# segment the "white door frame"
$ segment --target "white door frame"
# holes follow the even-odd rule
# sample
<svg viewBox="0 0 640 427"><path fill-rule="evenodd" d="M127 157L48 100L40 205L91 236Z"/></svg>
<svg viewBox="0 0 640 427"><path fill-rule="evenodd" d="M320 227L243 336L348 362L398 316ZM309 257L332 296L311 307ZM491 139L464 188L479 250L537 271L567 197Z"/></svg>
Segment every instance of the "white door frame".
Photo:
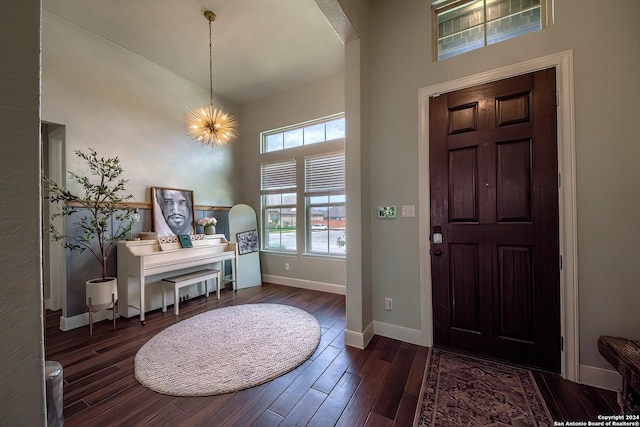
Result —
<svg viewBox="0 0 640 427"><path fill-rule="evenodd" d="M67 313L66 286L66 250L60 243L50 240L50 234L47 232L43 234L48 241L44 241L43 244L49 244L49 270L42 273L49 275L50 285L50 299L45 300L45 308L51 310L57 310L62 309L62 317L66 317ZM58 183L64 186L66 185L65 166L65 127L62 125L58 125L50 123L48 129L49 129L48 140L48 152L43 154L47 157L49 172L49 178ZM66 228L66 224L63 218L58 217L53 219L49 218L45 219L44 223L48 227L52 223L59 231L63 232ZM52 211L56 208L52 207Z"/></svg>
<svg viewBox="0 0 640 427"><path fill-rule="evenodd" d="M436 95L519 75L525 74L552 67L556 68L556 82L559 105L557 109L558 166L560 175L559 202L560 252L562 259L562 269L560 273L561 299L561 333L564 345L561 354L561 373L564 378L579 383L579 338L578 293L576 170L574 108L574 99L573 52L570 50L455 80L419 89L418 93L419 129L419 206L422 213L419 218L420 236L420 275L422 299L422 330L427 346L433 346L432 278L429 252L430 214L429 127L429 98Z"/></svg>

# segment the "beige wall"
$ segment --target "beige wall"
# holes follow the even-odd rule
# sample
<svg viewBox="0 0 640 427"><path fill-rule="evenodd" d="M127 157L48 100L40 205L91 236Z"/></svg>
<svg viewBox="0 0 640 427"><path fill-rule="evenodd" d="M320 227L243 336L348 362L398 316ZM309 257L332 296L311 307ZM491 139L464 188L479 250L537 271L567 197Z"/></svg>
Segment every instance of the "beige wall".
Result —
<svg viewBox="0 0 640 427"><path fill-rule="evenodd" d="M640 94L637 76L640 68L640 28L635 21L640 12L640 2L633 0L616 1L614 7L603 7L601 2L593 0L565 0L555 3L555 24L550 28L436 63L430 61L431 39L428 2L418 0L399 0L394 2L371 1L372 40L371 45L371 173L372 209L379 204L418 204L418 89L572 49L574 54L575 126L577 169L578 266L580 365L612 369L597 353L598 335L640 336L640 311L636 307L640 299L640 265L635 254L640 232L637 222L640 212L637 170L640 146L633 124L640 112L635 100ZM420 330L420 262L429 262L418 258L419 248L418 219L400 219L392 221L372 220L373 307L374 320ZM383 311L384 296L394 297L394 311Z"/></svg>
<svg viewBox="0 0 640 427"><path fill-rule="evenodd" d="M0 398L0 425L45 426L45 404L42 293L40 270L40 203L39 192L40 182L39 153L39 87L40 1L20 1L5 5L0 16L0 54L3 60L0 66L0 214L0 306Z"/></svg>
<svg viewBox="0 0 640 427"><path fill-rule="evenodd" d="M77 173L85 172L86 164L74 154L75 150L96 149L99 155L107 157L118 156L124 169L123 177L128 180L127 189L133 196L133 201L150 203L150 187L166 187L193 190L195 205L232 206L242 197L241 177L242 161L239 156L243 138L230 145L212 148L188 139L185 132L184 115L190 108L209 105L209 91L113 43L45 11L43 15L42 70L42 121L65 125L66 168ZM84 282L95 275L95 264L90 256L65 251L67 258L67 271L63 294L63 323L70 317L86 312L84 301ZM242 124L239 107L221 98L214 98L215 105L236 116ZM150 211L145 211L141 222L134 225L134 232L150 231L152 226ZM115 273L115 255L111 266ZM75 184L68 182L72 192Z"/></svg>
<svg viewBox="0 0 640 427"><path fill-rule="evenodd" d="M293 88L280 94L245 105L242 109L242 128L246 143L242 144L244 166L243 183L244 192L247 196L243 202L253 207L260 220L260 132L317 119L344 111L344 73L339 73L335 75ZM290 284L297 280L310 281L342 286L346 285L345 264L344 260L331 260L315 257L284 255L269 253L260 253L262 274L280 277L273 281ZM290 269L285 271L285 262L289 264Z"/></svg>
<svg viewBox="0 0 640 427"><path fill-rule="evenodd" d="M125 172L124 177L129 180L128 189L139 202L150 202L149 188L153 186L194 190L195 204L225 206L232 206L241 195L240 175L241 167L237 152L243 143L243 137L235 144L212 149L190 140L185 136L184 115L189 108L209 105L208 91L151 62L48 12L43 12L42 120L66 125L66 161L68 170L79 171L85 166L72 152L77 149L95 148L101 156L119 156ZM239 107L217 97L213 102L238 117Z"/></svg>

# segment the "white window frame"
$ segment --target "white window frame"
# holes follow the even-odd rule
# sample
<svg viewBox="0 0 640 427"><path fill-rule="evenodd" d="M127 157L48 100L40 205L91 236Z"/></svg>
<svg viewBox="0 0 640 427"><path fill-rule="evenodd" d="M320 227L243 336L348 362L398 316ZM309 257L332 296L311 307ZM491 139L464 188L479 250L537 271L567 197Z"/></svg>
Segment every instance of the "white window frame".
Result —
<svg viewBox="0 0 640 427"><path fill-rule="evenodd" d="M260 192L260 212L261 250L272 253L280 253L284 255L299 254L323 258L344 258L347 254L340 254L316 252L310 252L310 244L311 222L307 210L307 201L305 195L305 159L314 156L321 156L340 152L344 153L345 137L340 137L310 144L266 152L266 140L268 136L322 123L330 122L337 119L344 118L344 112L318 119L261 133L260 145L261 149L260 162L261 183ZM294 159L296 162L296 204L295 208L296 238L296 250L284 250L267 247L266 236L267 231L266 216L265 195L278 193L276 189L262 190L262 166ZM284 193L293 192L288 189ZM293 206L286 205L290 210Z"/></svg>

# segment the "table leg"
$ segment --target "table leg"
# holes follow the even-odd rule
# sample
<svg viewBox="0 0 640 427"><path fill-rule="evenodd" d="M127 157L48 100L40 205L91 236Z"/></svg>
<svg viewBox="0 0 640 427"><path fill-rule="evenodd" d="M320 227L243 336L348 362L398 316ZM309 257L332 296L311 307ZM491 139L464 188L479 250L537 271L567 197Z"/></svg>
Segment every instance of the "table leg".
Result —
<svg viewBox="0 0 640 427"><path fill-rule="evenodd" d="M143 273L142 275L141 273L139 282L140 284L140 320L141 324L145 325L145 281Z"/></svg>
<svg viewBox="0 0 640 427"><path fill-rule="evenodd" d="M233 258L232 273L232 280L234 292L237 292L237 256Z"/></svg>
<svg viewBox="0 0 640 427"><path fill-rule="evenodd" d="M220 292L221 280L220 273L219 271L215 279L216 283L217 298L219 301L220 297Z"/></svg>

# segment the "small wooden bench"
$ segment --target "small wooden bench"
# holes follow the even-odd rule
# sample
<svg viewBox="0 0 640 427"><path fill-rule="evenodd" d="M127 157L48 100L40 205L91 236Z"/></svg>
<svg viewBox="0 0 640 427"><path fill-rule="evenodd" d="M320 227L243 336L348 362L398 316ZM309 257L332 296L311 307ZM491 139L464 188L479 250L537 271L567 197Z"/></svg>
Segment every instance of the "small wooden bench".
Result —
<svg viewBox="0 0 640 427"><path fill-rule="evenodd" d="M198 283L204 283L204 292L207 298L209 295L209 289L207 284L207 280L214 279L216 284L217 298L220 299L220 271L213 269L205 269L197 271L163 279L162 304L162 311L166 313L166 289L173 289L174 295L174 311L175 315L179 315L179 290L183 287Z"/></svg>
<svg viewBox="0 0 640 427"><path fill-rule="evenodd" d="M601 355L621 374L623 381L623 387L620 397L621 412L625 415L630 414L640 414L640 340L630 340L625 338L608 336L600 336L598 342L598 348Z"/></svg>

